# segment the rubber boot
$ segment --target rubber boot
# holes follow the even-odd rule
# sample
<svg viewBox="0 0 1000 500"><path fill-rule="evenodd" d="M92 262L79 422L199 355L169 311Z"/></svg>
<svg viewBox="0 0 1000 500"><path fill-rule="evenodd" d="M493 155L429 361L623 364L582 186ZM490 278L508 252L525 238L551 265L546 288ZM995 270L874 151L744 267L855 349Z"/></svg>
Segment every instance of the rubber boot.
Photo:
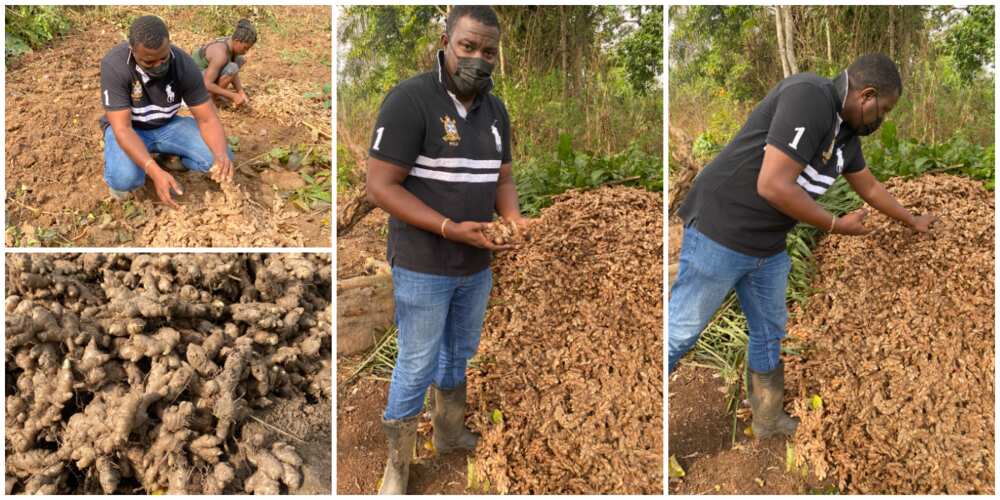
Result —
<svg viewBox="0 0 1000 500"><path fill-rule="evenodd" d="M407 419L397 420L383 420L382 425L388 441L388 456L379 491L379 495L405 495L407 490L409 466L415 450L417 417L412 417Z"/></svg>
<svg viewBox="0 0 1000 500"><path fill-rule="evenodd" d="M755 438L761 440L777 435L793 436L798 425L798 419L793 418L786 414L783 408L784 376L784 366L782 362L777 367L769 372L761 373L750 370L750 376L749 399L752 410L752 431Z"/></svg>
<svg viewBox="0 0 1000 500"><path fill-rule="evenodd" d="M127 201L131 197L132 193L129 191L122 191L114 189L109 187L109 191L111 196L114 200L118 202L122 202Z"/></svg>
<svg viewBox="0 0 1000 500"><path fill-rule="evenodd" d="M454 450L471 450L475 448L479 437L465 427L466 391L466 384L463 380L461 385L453 389L443 390L433 386L433 397L434 401L432 421L433 425L433 444L437 454L444 454Z"/></svg>

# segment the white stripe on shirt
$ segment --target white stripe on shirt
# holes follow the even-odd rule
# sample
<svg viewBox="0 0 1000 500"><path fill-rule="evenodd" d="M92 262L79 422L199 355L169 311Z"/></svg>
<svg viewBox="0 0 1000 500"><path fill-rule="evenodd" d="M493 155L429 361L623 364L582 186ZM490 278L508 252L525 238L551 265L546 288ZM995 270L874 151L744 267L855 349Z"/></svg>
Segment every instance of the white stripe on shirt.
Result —
<svg viewBox="0 0 1000 500"><path fill-rule="evenodd" d="M167 107L163 107L155 105L148 105L140 108L132 107L131 109L133 114L137 114L144 113L150 111L170 112L175 110L179 108L182 103L180 103Z"/></svg>
<svg viewBox="0 0 1000 500"><path fill-rule="evenodd" d="M797 183L807 191L815 194L820 195L824 194L828 187L824 186L819 186L811 183L801 176L797 177Z"/></svg>
<svg viewBox="0 0 1000 500"><path fill-rule="evenodd" d="M171 113L154 113L146 115L132 115L132 120L140 122L147 122L162 118L171 118L175 116L177 112L175 111Z"/></svg>
<svg viewBox="0 0 1000 500"><path fill-rule="evenodd" d="M810 176L813 180L831 185L837 180L833 177L825 176L821 174L810 165L806 165L804 172Z"/></svg>
<svg viewBox="0 0 1000 500"><path fill-rule="evenodd" d="M499 172L483 174L446 172L425 169L417 167L410 169L409 175L424 178L449 182L487 183L497 181L499 176Z"/></svg>
<svg viewBox="0 0 1000 500"><path fill-rule="evenodd" d="M416 164L431 167L460 168L481 169L495 169L501 167L501 160L478 160L463 158L429 158L421 155L416 158Z"/></svg>

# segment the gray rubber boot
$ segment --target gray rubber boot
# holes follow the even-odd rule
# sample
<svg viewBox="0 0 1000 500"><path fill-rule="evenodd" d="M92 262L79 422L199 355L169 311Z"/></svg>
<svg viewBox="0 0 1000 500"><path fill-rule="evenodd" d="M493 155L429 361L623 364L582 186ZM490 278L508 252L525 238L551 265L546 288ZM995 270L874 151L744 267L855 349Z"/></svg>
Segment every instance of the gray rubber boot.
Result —
<svg viewBox="0 0 1000 500"><path fill-rule="evenodd" d="M478 436L470 431L465 426L466 392L466 382L463 381L461 385L453 389L443 390L433 386L433 444L437 454L444 454L454 450L471 450L475 448L478 441Z"/></svg>
<svg viewBox="0 0 1000 500"><path fill-rule="evenodd" d="M784 366L782 362L778 367L767 373L760 373L750 370L750 376L749 399L752 410L752 431L755 438L761 440L777 435L793 436L798 425L798 419L793 418L786 414L783 408L784 378Z"/></svg>
<svg viewBox="0 0 1000 500"><path fill-rule="evenodd" d="M388 441L388 456L379 491L379 495L405 495L407 490L409 466L414 453L416 438L417 416L401 420L383 420L382 425Z"/></svg>
<svg viewBox="0 0 1000 500"><path fill-rule="evenodd" d="M114 200L118 202L122 202L127 201L131 197L132 193L129 191L122 191L114 189L109 187L109 191L111 196Z"/></svg>

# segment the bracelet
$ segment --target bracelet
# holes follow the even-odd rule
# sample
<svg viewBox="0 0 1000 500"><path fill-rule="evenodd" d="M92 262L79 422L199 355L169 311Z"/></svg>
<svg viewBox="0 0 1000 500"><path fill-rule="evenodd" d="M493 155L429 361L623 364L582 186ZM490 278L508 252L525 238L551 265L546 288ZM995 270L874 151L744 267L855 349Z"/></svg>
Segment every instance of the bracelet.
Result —
<svg viewBox="0 0 1000 500"><path fill-rule="evenodd" d="M836 215L833 215L829 232L830 233L832 234L834 231L836 219L837 219Z"/></svg>
<svg viewBox="0 0 1000 500"><path fill-rule="evenodd" d="M152 158L149 158L143 165L143 170L145 170L147 169L150 162L154 162L156 161Z"/></svg>
<svg viewBox="0 0 1000 500"><path fill-rule="evenodd" d="M446 217L442 222L440 229L441 236L446 239L447 239L447 237L445 231L445 227L447 223L450 219Z"/></svg>

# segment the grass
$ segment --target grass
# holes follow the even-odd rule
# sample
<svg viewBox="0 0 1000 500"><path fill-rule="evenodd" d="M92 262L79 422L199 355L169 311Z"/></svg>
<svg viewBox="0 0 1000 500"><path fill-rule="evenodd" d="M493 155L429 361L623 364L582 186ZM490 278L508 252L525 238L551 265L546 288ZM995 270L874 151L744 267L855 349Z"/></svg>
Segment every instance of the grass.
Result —
<svg viewBox="0 0 1000 500"><path fill-rule="evenodd" d="M368 354L355 368L344 384L348 384L363 375L385 382L389 382L398 352L397 339L398 329L394 326L387 329Z"/></svg>
<svg viewBox="0 0 1000 500"><path fill-rule="evenodd" d="M310 59L312 55L310 51L304 48L299 48L294 50L284 50L280 52L279 57L284 63L295 65L303 63Z"/></svg>

